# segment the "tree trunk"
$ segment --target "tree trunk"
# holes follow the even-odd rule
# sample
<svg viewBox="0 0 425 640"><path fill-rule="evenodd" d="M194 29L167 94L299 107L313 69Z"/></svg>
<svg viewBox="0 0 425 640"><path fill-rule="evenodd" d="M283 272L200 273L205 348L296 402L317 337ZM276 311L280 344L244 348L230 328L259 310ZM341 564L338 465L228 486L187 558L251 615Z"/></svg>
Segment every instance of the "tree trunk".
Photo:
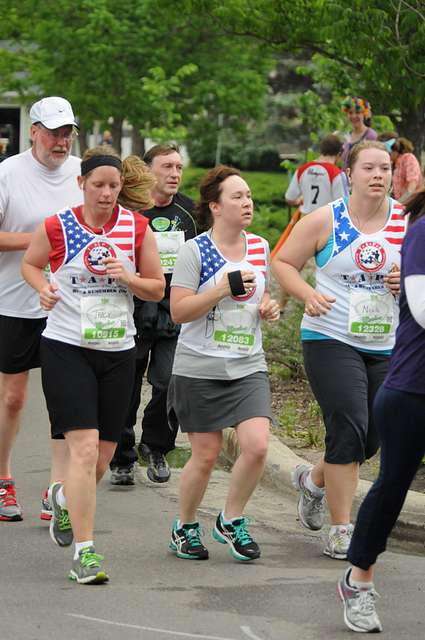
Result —
<svg viewBox="0 0 425 640"><path fill-rule="evenodd" d="M116 151L121 155L122 149L122 138L123 122L123 118L116 118L114 117L111 129L113 141L113 146Z"/></svg>
<svg viewBox="0 0 425 640"><path fill-rule="evenodd" d="M79 131L78 140L80 151L81 158L86 150L87 150L88 146L87 142L88 136L88 130L86 126L82 123L80 123L79 126Z"/></svg>
<svg viewBox="0 0 425 640"><path fill-rule="evenodd" d="M414 146L414 152L420 163L421 163L421 156L425 149L425 106L421 105L416 110L402 111L401 114L401 122L399 128L400 135L410 140Z"/></svg>
<svg viewBox="0 0 425 640"><path fill-rule="evenodd" d="M133 124L132 133L132 153L139 156L139 157L143 157L145 150L145 142L144 138L140 135L140 131L137 125Z"/></svg>

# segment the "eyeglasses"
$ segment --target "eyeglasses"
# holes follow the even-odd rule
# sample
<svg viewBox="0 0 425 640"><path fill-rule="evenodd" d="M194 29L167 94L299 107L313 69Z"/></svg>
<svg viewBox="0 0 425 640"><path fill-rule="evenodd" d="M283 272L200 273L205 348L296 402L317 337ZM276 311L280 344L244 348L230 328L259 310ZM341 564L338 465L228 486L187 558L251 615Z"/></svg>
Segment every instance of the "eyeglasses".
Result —
<svg viewBox="0 0 425 640"><path fill-rule="evenodd" d="M64 131L60 129L62 128L56 129L49 129L40 123L37 124L39 130L40 129L51 139L56 141L60 139L63 139L67 141L70 141L74 139L78 136L78 132L76 128L72 126L69 131Z"/></svg>

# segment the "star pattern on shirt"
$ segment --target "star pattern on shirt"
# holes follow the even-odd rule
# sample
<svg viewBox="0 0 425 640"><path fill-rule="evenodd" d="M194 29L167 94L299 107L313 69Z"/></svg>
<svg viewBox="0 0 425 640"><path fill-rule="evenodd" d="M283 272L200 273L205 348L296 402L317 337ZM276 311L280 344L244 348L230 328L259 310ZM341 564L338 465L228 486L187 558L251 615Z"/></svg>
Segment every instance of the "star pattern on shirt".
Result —
<svg viewBox="0 0 425 640"><path fill-rule="evenodd" d="M63 225L67 257L65 263L69 262L77 255L92 241L94 236L85 231L78 222L75 216L71 210L67 210L67 211L59 215Z"/></svg>
<svg viewBox="0 0 425 640"><path fill-rule="evenodd" d="M201 262L200 285L205 283L219 271L219 269L225 265L225 261L218 253L211 241L209 237L205 235L202 235L195 238L195 240L199 247Z"/></svg>
<svg viewBox="0 0 425 640"><path fill-rule="evenodd" d="M334 204L333 209L335 236L334 248L332 257L336 256L349 246L352 242L358 238L360 234L358 230L352 225L345 202L342 200Z"/></svg>

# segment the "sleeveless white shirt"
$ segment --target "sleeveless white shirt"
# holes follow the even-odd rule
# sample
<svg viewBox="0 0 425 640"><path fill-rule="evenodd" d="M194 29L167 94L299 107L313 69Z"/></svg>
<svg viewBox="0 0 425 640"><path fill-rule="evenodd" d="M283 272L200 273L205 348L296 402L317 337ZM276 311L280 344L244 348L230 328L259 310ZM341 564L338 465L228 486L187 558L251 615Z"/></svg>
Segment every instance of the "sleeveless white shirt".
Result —
<svg viewBox="0 0 425 640"><path fill-rule="evenodd" d="M400 267L400 250L406 230L407 222L402 213L404 207L390 198L390 212L384 227L379 231L369 234L360 233L351 220L345 200L340 199L330 204L333 218L332 251L325 264L316 268L316 291L337 298L328 314L317 317L303 316L301 329L316 332L358 348L376 351L392 349L395 339L395 331L398 321L398 302L384 284L384 276L389 273L394 264Z"/></svg>
<svg viewBox="0 0 425 640"><path fill-rule="evenodd" d="M133 295L128 288L106 274L106 268L101 259L112 256L120 260L128 271L135 274L135 214L120 207L117 220L113 228L107 233L95 234L80 224L74 212L70 208L56 214L61 224L62 234L61 242L64 246L64 260L58 269L52 270L50 280L58 286L59 300L49 314L43 336L77 346L106 351L111 350L118 351L130 349L134 346Z"/></svg>

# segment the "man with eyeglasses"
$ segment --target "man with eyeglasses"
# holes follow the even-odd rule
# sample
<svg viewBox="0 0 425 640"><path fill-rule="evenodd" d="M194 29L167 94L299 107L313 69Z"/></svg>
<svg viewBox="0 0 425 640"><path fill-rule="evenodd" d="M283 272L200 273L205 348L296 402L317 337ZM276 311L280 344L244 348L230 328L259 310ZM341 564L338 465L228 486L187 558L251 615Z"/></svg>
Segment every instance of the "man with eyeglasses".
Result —
<svg viewBox="0 0 425 640"><path fill-rule="evenodd" d="M32 148L5 160L0 165L0 521L22 521L22 509L17 501L15 483L11 471L11 452L20 424L22 410L26 399L29 370L40 366L39 355L40 336L44 328L46 312L40 308L38 295L21 277L21 259L35 228L47 217L66 207L80 204L82 197L76 179L80 172L80 159L70 155L73 139L77 126L70 102L60 97L46 97L34 104L30 111ZM52 440L52 458L51 481L63 480L67 458L65 441ZM52 513L44 492L40 518L48 520Z"/></svg>

